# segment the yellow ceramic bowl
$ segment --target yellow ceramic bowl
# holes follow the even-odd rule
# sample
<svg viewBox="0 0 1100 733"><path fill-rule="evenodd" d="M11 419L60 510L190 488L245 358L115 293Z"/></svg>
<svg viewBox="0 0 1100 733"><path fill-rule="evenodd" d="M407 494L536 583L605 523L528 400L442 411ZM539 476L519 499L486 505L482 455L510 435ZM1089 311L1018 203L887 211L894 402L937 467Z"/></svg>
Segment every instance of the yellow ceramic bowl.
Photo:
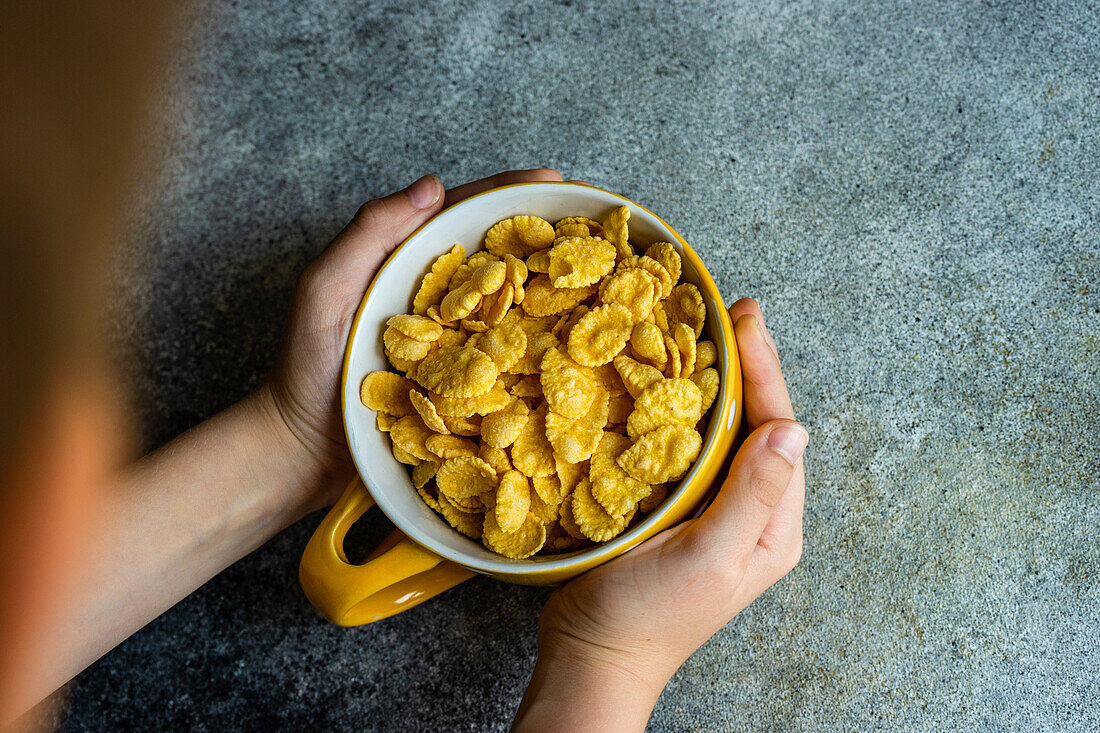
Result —
<svg viewBox="0 0 1100 733"><path fill-rule="evenodd" d="M516 584L558 584L613 558L701 510L704 499L734 441L741 414L742 379L731 321L718 289L698 256L668 224L640 205L615 194L587 185L548 182L504 186L472 197L439 213L411 235L389 258L366 293L351 330L342 379L342 409L348 444L359 475L310 539L300 565L300 582L309 599L331 622L348 626L369 623L405 610L480 572ZM357 389L366 373L388 369L381 338L387 317L410 311L414 289L435 258L460 241L469 253L479 248L486 230L495 222L519 214L535 214L552 222L571 214L601 220L613 207L630 206L630 239L643 246L659 240L672 242L683 256L682 280L698 285L707 307L706 332L717 348L717 367L722 377L720 391L711 411L700 457L663 503L634 527L610 542L573 553L514 560L497 555L456 531L424 504L412 485L408 468L392 458L388 436L377 429L374 412L361 405ZM398 529L361 565L349 564L342 546L349 527L375 502Z"/></svg>

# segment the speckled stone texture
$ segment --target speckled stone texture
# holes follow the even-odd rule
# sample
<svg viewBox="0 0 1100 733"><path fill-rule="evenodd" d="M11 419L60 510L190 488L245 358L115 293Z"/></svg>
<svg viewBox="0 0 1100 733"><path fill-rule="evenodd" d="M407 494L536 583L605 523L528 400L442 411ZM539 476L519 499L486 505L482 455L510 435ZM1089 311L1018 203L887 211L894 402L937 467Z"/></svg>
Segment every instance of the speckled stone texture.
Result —
<svg viewBox="0 0 1100 733"><path fill-rule="evenodd" d="M138 204L119 275L117 347L137 352L133 397L151 448L245 394L271 365L295 275L363 201L436 170L449 185L508 168L548 165L633 198L667 218L699 250L726 297L757 296L779 343L797 412L810 429L805 555L800 566L696 653L669 684L652 717L651 730L1095 730L1100 712L1100 581L1097 418L1100 397L1100 13L1091 2L804 2L543 4L210 0L181 35L177 62L166 69L154 120L166 151ZM506 730L536 655L536 618L549 591L477 579L394 619L347 631L322 622L296 586L297 558L320 516L314 514L222 574L83 673L73 692L67 726L74 730ZM376 515L356 529L355 543L367 549L388 531Z"/></svg>

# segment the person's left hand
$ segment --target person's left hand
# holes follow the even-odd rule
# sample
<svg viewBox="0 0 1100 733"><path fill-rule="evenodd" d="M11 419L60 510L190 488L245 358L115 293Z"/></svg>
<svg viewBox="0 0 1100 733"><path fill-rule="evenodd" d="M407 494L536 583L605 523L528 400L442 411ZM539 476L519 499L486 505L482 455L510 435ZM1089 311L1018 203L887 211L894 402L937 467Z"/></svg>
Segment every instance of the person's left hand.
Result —
<svg viewBox="0 0 1100 733"><path fill-rule="evenodd" d="M362 205L348 225L299 277L277 364L272 374L257 392L276 414L274 424L284 424L293 437L289 444L302 447L301 460L308 462L316 478L315 485L302 488L312 495L304 498L307 508L317 509L333 502L353 472L342 426L339 391L343 356L354 315L368 286L385 260L406 237L441 209L477 193L506 184L540 181L561 181L561 174L551 168L504 172L445 191L437 176L425 175L403 190Z"/></svg>

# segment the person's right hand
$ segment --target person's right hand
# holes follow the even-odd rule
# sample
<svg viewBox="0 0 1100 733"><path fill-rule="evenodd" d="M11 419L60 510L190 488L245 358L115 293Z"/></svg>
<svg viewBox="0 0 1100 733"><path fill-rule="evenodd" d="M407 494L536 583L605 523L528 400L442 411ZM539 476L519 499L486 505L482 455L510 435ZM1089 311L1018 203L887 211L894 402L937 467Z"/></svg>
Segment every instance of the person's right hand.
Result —
<svg viewBox="0 0 1100 733"><path fill-rule="evenodd" d="M743 375L745 418L751 433L737 451L717 497L701 516L663 532L628 553L573 580L550 596L539 625L539 661L517 719L517 729L544 729L553 720L555 729L598 728L600 721L616 729L643 728L653 705L669 678L691 653L799 562L802 549L802 519L805 491L802 456L809 434L795 420L774 342L763 328L763 317L756 302L745 298L731 307Z"/></svg>

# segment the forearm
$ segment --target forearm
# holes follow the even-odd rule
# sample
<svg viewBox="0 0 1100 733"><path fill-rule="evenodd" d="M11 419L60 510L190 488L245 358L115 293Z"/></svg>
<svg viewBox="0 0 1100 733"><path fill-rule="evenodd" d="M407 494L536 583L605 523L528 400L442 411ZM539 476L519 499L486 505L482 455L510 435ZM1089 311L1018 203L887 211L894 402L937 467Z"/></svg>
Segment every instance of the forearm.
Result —
<svg viewBox="0 0 1100 733"><path fill-rule="evenodd" d="M252 551L276 533L321 504L320 498L332 494L327 483L342 480L337 476L326 476L321 467L298 446L270 405L268 392L262 389L121 472L94 522L96 527L91 547L81 548L76 556L81 567L78 584L67 593L71 616L46 642L44 651L56 660L54 686L59 686L226 567Z"/></svg>
<svg viewBox="0 0 1100 733"><path fill-rule="evenodd" d="M517 733L532 731L643 731L667 678L649 680L647 675L611 661L558 650L542 649L511 729Z"/></svg>

